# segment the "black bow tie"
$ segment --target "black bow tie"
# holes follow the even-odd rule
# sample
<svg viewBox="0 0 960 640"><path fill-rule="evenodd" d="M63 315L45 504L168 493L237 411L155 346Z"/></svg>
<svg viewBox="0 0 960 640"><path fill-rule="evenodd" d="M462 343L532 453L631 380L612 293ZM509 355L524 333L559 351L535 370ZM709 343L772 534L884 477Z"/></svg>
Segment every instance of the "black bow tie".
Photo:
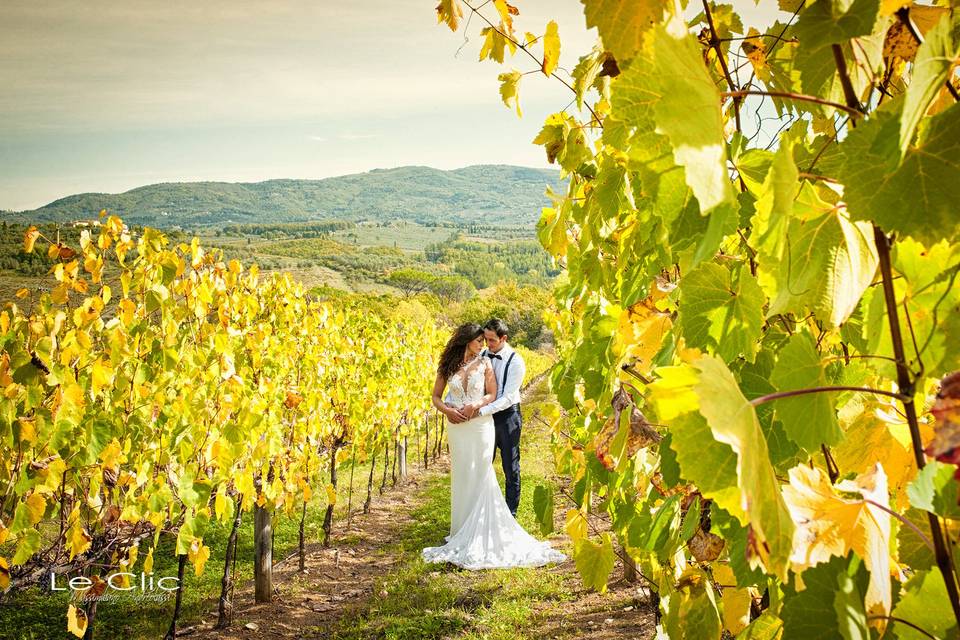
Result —
<svg viewBox="0 0 960 640"><path fill-rule="evenodd" d="M486 354L488 358L495 359L499 359L503 360L501 356L488 351Z"/></svg>

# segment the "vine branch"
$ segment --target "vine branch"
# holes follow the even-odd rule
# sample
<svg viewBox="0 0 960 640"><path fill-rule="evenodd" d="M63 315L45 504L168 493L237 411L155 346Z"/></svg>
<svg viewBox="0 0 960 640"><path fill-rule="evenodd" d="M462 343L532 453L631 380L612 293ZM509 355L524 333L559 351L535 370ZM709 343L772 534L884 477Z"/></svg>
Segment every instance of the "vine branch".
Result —
<svg viewBox="0 0 960 640"><path fill-rule="evenodd" d="M740 91L722 92L720 97L727 98L734 98L751 95L777 97L794 100L814 103L832 107L850 114L855 117L863 117L863 113L846 105L837 103L814 96L789 92L775 91L745 90Z"/></svg>
<svg viewBox="0 0 960 640"><path fill-rule="evenodd" d="M521 43L511 36L502 31L482 13L468 2L464 0L463 4L467 6L470 11L478 16L499 34L525 53L540 66L543 62L535 56L532 52L528 50L525 44ZM576 94L576 90L564 79L552 71L550 75ZM601 119L599 117L588 103L584 103L593 118L597 120L601 128L603 127Z"/></svg>
<svg viewBox="0 0 960 640"><path fill-rule="evenodd" d="M893 283L890 251L892 241L878 226L874 225L874 238L878 254L885 304L893 349L896 362L898 388L907 398L902 400L910 431L912 446L918 469L924 469L925 461L915 403L913 399L916 384L907 367L903 336L901 331L895 292ZM936 515L927 512L937 565L943 577L946 589L956 621L960 624L960 598L950 553L945 544L943 531Z"/></svg>
<svg viewBox="0 0 960 640"><path fill-rule="evenodd" d="M777 392L758 397L750 401L753 406L758 406L766 403L775 400L811 394L818 393L824 393L842 391L849 391L869 393L891 397L903 401L907 400L910 398L900 393L866 387L848 386L825 386L821 387L816 387Z"/></svg>

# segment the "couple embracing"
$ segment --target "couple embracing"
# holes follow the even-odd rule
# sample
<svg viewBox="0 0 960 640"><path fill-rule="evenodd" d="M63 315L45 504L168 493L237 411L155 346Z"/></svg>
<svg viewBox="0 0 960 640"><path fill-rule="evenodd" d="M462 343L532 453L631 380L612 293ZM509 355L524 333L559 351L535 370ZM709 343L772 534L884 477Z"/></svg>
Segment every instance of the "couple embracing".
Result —
<svg viewBox="0 0 960 640"><path fill-rule="evenodd" d="M525 531L515 519L520 496L519 445L521 426L520 389L525 371L523 359L508 343L508 328L502 320L492 319L484 325L466 324L457 328L441 354L433 395L433 405L446 416L451 463L451 526L443 546L423 548L422 557L428 562L447 562L469 569L480 569L540 565L566 560L565 555L551 548L549 542L537 540ZM493 466L496 449L500 449L506 485L506 500L501 492Z"/></svg>

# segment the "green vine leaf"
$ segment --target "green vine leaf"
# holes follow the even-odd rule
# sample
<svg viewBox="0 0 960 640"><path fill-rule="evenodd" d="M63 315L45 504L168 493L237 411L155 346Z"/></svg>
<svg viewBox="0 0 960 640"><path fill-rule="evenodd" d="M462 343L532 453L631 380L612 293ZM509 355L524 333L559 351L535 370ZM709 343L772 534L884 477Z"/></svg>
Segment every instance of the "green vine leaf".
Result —
<svg viewBox="0 0 960 640"><path fill-rule="evenodd" d="M833 394L820 393L800 397L779 399L775 401L776 412L789 438L809 453L819 450L821 445L833 446L842 439L843 434L838 425L834 404ZM807 331L793 335L781 350L770 380L779 391L790 391L828 385L822 361L816 350L812 336Z"/></svg>
<svg viewBox="0 0 960 640"><path fill-rule="evenodd" d="M960 217L956 213L956 204L960 199L960 105L955 105L931 118L922 130L916 145L908 149L900 163L898 145L900 126L899 108L894 106L879 110L866 122L854 130L842 144L843 162L840 178L845 185L845 197L852 220L873 220L886 231L912 236L923 243L931 244L945 237L953 238L960 227Z"/></svg>

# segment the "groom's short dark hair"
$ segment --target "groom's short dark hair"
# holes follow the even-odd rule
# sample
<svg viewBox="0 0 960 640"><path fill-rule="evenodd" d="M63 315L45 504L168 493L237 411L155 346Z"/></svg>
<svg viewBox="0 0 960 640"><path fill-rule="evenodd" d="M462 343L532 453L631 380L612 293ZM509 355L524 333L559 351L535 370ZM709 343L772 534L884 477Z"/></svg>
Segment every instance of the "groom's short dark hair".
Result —
<svg viewBox="0 0 960 640"><path fill-rule="evenodd" d="M490 330L496 333L499 338L506 336L509 332L506 323L502 320L498 318L492 318L484 326L484 330Z"/></svg>

